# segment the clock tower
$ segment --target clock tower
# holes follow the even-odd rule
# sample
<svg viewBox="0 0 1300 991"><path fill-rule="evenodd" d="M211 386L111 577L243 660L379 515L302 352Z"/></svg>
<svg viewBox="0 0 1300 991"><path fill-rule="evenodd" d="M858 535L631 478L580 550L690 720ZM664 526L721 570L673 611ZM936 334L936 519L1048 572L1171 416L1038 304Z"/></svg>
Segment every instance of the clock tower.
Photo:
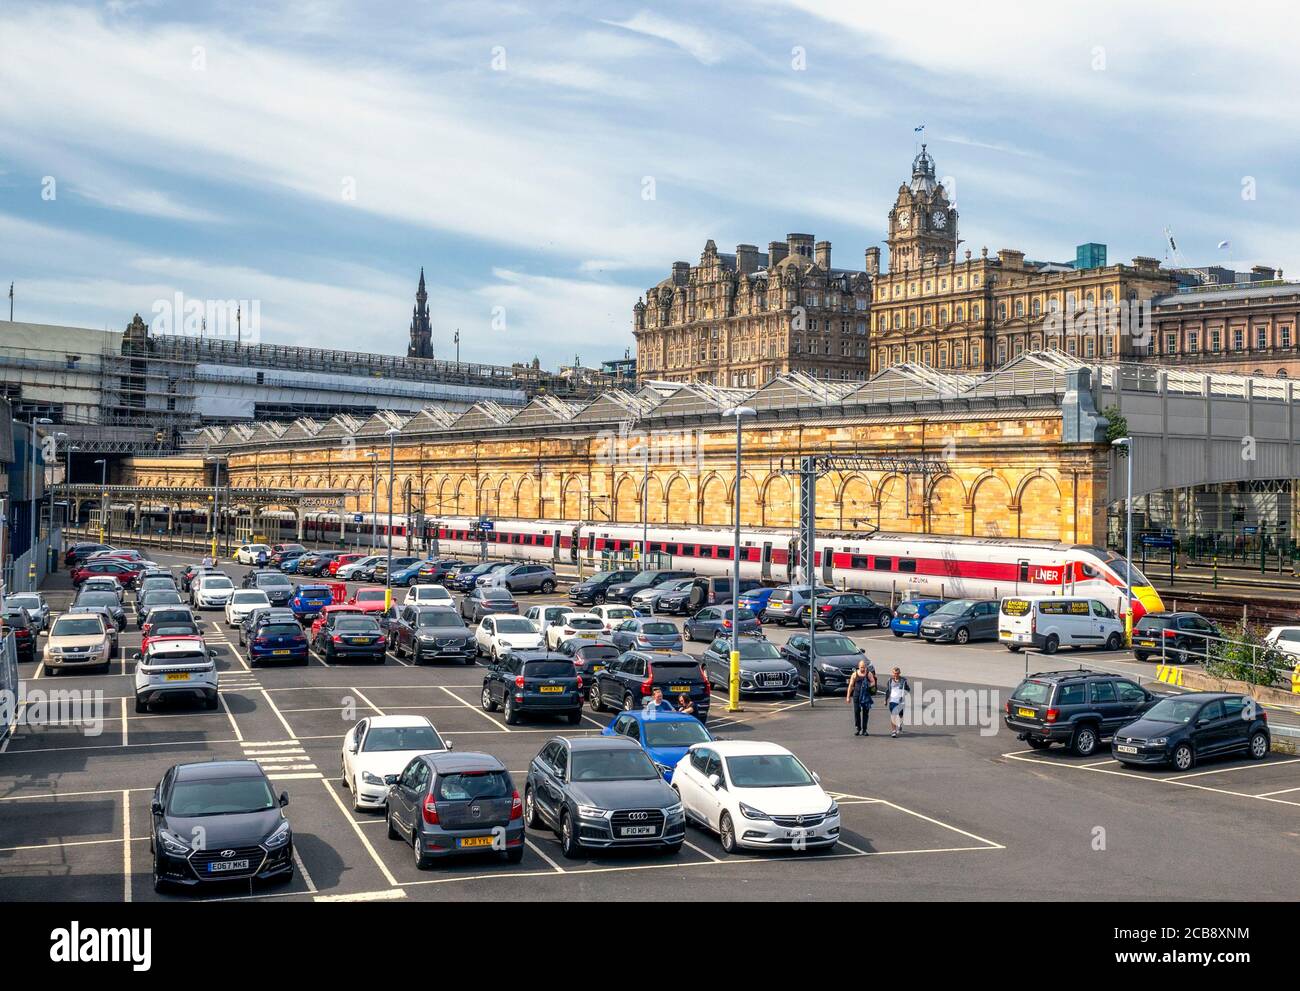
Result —
<svg viewBox="0 0 1300 991"><path fill-rule="evenodd" d="M949 203L946 191L936 178L934 161L923 146L913 162L911 182L900 186L895 205L888 215L889 272L896 273L936 264L950 264L955 262L958 242L957 229L958 212Z"/></svg>

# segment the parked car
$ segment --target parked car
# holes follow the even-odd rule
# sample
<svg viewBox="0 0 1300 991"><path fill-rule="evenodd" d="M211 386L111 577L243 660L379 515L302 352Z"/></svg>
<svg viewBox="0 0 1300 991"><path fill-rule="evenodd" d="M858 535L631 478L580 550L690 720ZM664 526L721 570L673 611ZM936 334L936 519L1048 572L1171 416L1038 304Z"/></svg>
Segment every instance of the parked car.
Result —
<svg viewBox="0 0 1300 991"><path fill-rule="evenodd" d="M763 623L749 610L728 605L710 606L701 609L685 621L682 631L687 639L693 641L699 640L710 641L721 633L731 633L733 621L738 622L740 634L761 633Z"/></svg>
<svg viewBox="0 0 1300 991"><path fill-rule="evenodd" d="M334 577L342 577L337 574L341 568L356 561L364 559L367 555L360 553L340 553L333 558L327 565L326 570L329 576Z"/></svg>
<svg viewBox="0 0 1300 991"><path fill-rule="evenodd" d="M325 607L334 604L331 590L328 585L318 584L304 584L295 585L289 600L289 607L300 622L315 618Z"/></svg>
<svg viewBox="0 0 1300 991"><path fill-rule="evenodd" d="M142 629L151 611L160 607L184 605L185 601L179 592L172 588L151 590L141 593L135 605L136 625L138 629Z"/></svg>
<svg viewBox="0 0 1300 991"><path fill-rule="evenodd" d="M118 597L119 603L125 599L125 588L112 576L104 575L102 576L92 576L83 581L78 591L78 594L93 590L100 591L110 591Z"/></svg>
<svg viewBox="0 0 1300 991"><path fill-rule="evenodd" d="M448 559L437 559L424 562L417 573L414 581L418 584L442 584L457 569L463 566L463 561Z"/></svg>
<svg viewBox="0 0 1300 991"><path fill-rule="evenodd" d="M636 648L666 650L680 652L684 651L684 643L682 635L674 623L661 619L633 617L617 624L609 634L609 639L623 651Z"/></svg>
<svg viewBox="0 0 1300 991"><path fill-rule="evenodd" d="M309 646L308 638L302 627L292 616L275 615L281 610L275 609L262 612L247 635L247 642L250 667L257 667L262 662L273 661L308 664Z"/></svg>
<svg viewBox="0 0 1300 991"><path fill-rule="evenodd" d="M1242 753L1254 760L1263 760L1270 753L1271 741L1266 710L1250 696L1215 692L1197 692L1162 699L1145 711L1140 718L1117 729L1112 740L1111 753L1116 760L1128 765L1170 765L1179 772L1189 771L1204 758Z"/></svg>
<svg viewBox="0 0 1300 991"><path fill-rule="evenodd" d="M206 642L198 626L192 622L174 621L155 625L146 633L142 633L140 651L142 655L147 653L152 644L164 640L191 640L206 648Z"/></svg>
<svg viewBox="0 0 1300 991"><path fill-rule="evenodd" d="M1216 624L1195 612L1150 613L1143 615L1133 628L1132 645L1135 658L1139 661L1144 661L1157 654L1170 663L1182 663L1204 660L1216 640L1222 639L1223 634Z"/></svg>
<svg viewBox="0 0 1300 991"><path fill-rule="evenodd" d="M764 638L743 635L738 641L740 693L751 695L776 695L788 698L796 695L798 683L798 671L794 664L783 656L779 649ZM706 648L702 658L706 677L714 688L725 692L729 691L731 672L730 658L731 642L729 637L718 637Z"/></svg>
<svg viewBox="0 0 1300 991"><path fill-rule="evenodd" d="M390 581L391 587L406 587L416 585L415 580L421 567L428 562L422 559L418 559L413 563L407 564L399 567L394 561L394 572Z"/></svg>
<svg viewBox="0 0 1300 991"><path fill-rule="evenodd" d="M67 568L84 561L92 555L104 551L110 551L114 548L106 544L94 542L77 542L67 548L64 555L64 563Z"/></svg>
<svg viewBox="0 0 1300 991"><path fill-rule="evenodd" d="M102 590L83 590L76 595L71 607L97 606L105 610L113 623L116 632L120 632L126 625L126 615L125 610L120 600L114 593ZM176 603L181 602L177 596Z"/></svg>
<svg viewBox="0 0 1300 991"><path fill-rule="evenodd" d="M120 632L108 607L98 605L74 604L62 615L66 616L77 615L96 615L100 617L108 631L110 639L110 658L117 658L120 653Z"/></svg>
<svg viewBox="0 0 1300 991"><path fill-rule="evenodd" d="M115 558L98 558L91 560L85 560L73 566L70 575L74 587L79 587L87 579L93 576L110 576L116 579L122 587L130 586L141 567L139 563Z"/></svg>
<svg viewBox="0 0 1300 991"><path fill-rule="evenodd" d="M333 576L338 579L348 581L357 580L361 578L362 573L373 567L381 559L382 555L367 555L339 565Z"/></svg>
<svg viewBox="0 0 1300 991"><path fill-rule="evenodd" d="M283 574L290 575L297 575L299 564L306 555L304 554L285 554L275 565Z"/></svg>
<svg viewBox="0 0 1300 991"><path fill-rule="evenodd" d="M1124 644L1124 625L1111 608L1098 600L1060 596L1005 597L1000 604L998 636L1010 652L1017 652L1024 647L1033 646L1045 654L1053 654L1061 646L1086 646L1118 651Z"/></svg>
<svg viewBox="0 0 1300 991"><path fill-rule="evenodd" d="M840 811L837 803L820 787L818 778L791 751L772 743L739 741L717 741L694 745L674 771L674 785L687 816L696 824L718 835L724 852L731 854L743 848L760 849L784 848L806 850L831 848L839 841Z"/></svg>
<svg viewBox="0 0 1300 991"><path fill-rule="evenodd" d="M457 591L468 592L475 588L479 578L495 570L505 567L508 562L484 562L465 568L461 568L453 575L447 579L447 586Z"/></svg>
<svg viewBox="0 0 1300 991"><path fill-rule="evenodd" d="M551 828L559 837L562 851L567 858L581 857L584 847L608 848L644 846L663 848L670 855L679 851L686 834L681 802L640 746L628 738L594 737L577 739L555 738L547 743L529 765L525 794L525 819L532 828Z"/></svg>
<svg viewBox="0 0 1300 991"><path fill-rule="evenodd" d="M18 662L33 662L35 659L39 629L26 609L6 602L0 612L0 638L6 633L13 632Z"/></svg>
<svg viewBox="0 0 1300 991"><path fill-rule="evenodd" d="M939 599L915 599L900 602L895 608L890 627L895 637L901 637L909 635L919 637L920 625L923 620L942 605L945 600Z"/></svg>
<svg viewBox="0 0 1300 991"><path fill-rule="evenodd" d="M239 646L246 646L253 638L260 627L268 623L298 623L297 617L289 607L274 606L256 608L250 611L239 626L238 639Z"/></svg>
<svg viewBox="0 0 1300 991"><path fill-rule="evenodd" d="M464 854L500 854L508 863L520 863L524 850L524 830L522 802L506 767L496 758L483 752L431 753L414 758L400 774L392 778L385 803L388 839L404 839L412 845L417 870L428 867L431 859Z"/></svg>
<svg viewBox="0 0 1300 991"><path fill-rule="evenodd" d="M1270 629L1263 639L1264 643L1282 653L1292 657L1300 656L1300 627L1292 626L1275 626Z"/></svg>
<svg viewBox="0 0 1300 991"><path fill-rule="evenodd" d="M860 659L866 656L862 648L848 637L841 634L829 633L815 635L815 663L811 665L812 691L818 695L834 692L841 693L847 691L848 682ZM809 659L810 637L803 632L790 637L780 649L781 654L795 666L801 688L807 688L809 681Z"/></svg>
<svg viewBox="0 0 1300 991"><path fill-rule="evenodd" d="M608 634L620 623L628 619L637 618L634 610L629 606L605 604L590 607L589 614L599 616L602 622L604 632Z"/></svg>
<svg viewBox="0 0 1300 991"><path fill-rule="evenodd" d="M147 637L160 626L183 624L198 624L190 607L183 605L161 606L151 610L141 628L142 637Z"/></svg>
<svg viewBox="0 0 1300 991"><path fill-rule="evenodd" d="M305 546L300 543L290 542L272 544L272 556L279 555L289 556L300 555L306 552Z"/></svg>
<svg viewBox="0 0 1300 991"><path fill-rule="evenodd" d="M555 590L557 583L557 575L550 566L530 563L516 563L489 573L479 579L480 584L491 587L504 587L513 593L534 592L549 594Z"/></svg>
<svg viewBox="0 0 1300 991"><path fill-rule="evenodd" d="M269 545L260 543L241 544L234 553L234 561L239 564L254 565L258 563L259 555L264 554L269 560L272 550Z"/></svg>
<svg viewBox="0 0 1300 991"><path fill-rule="evenodd" d="M360 616L365 615L374 615L357 605L352 605L345 603L333 603L324 607L311 619L309 639L313 639L327 620L331 617L340 614L347 614Z"/></svg>
<svg viewBox="0 0 1300 991"><path fill-rule="evenodd" d="M774 588L766 603L764 611L764 622L774 621L783 626L793 622L807 625L807 610L810 594L809 586L799 585L784 585ZM817 586L816 591L817 596L836 594L835 589L825 586Z"/></svg>
<svg viewBox="0 0 1300 991"><path fill-rule="evenodd" d="M565 605L540 605L530 607L522 614L528 619L532 621L542 635L548 646L552 646L551 642L550 631L558 625L563 625L564 616L577 612L574 607Z"/></svg>
<svg viewBox="0 0 1300 991"><path fill-rule="evenodd" d="M740 597L738 604L743 608L750 609L761 621L766 619L765 612L767 603L776 589L772 586L762 586L743 593Z"/></svg>
<svg viewBox="0 0 1300 991"><path fill-rule="evenodd" d="M278 571L266 570L259 570L246 573L241 586L247 589L257 589L265 593L270 603L275 606L286 606L293 592L293 584L288 578Z"/></svg>
<svg viewBox="0 0 1300 991"><path fill-rule="evenodd" d="M305 556L301 559L297 570L298 574L310 577L330 577L329 565L345 552L337 551L319 551L311 554L309 559Z"/></svg>
<svg viewBox="0 0 1300 991"><path fill-rule="evenodd" d="M393 577L392 585L400 584L397 579L399 574L405 573L411 566L420 564L424 560L418 557L394 555L391 562ZM368 580L378 583L387 583L390 562L387 556L382 556L369 570Z"/></svg>
<svg viewBox="0 0 1300 991"><path fill-rule="evenodd" d="M283 810L290 800L284 791L276 799L271 783L258 763L252 760L202 761L172 766L164 775L152 796L150 843L155 891L160 891L171 885L195 888L208 882L234 880L288 882L294 873L292 831Z"/></svg>
<svg viewBox="0 0 1300 991"><path fill-rule="evenodd" d="M469 664L474 663L478 652L473 633L456 612L436 606L410 604L401 608L389 630L390 647L397 658L408 657L416 665L430 661L448 660Z"/></svg>
<svg viewBox="0 0 1300 991"><path fill-rule="evenodd" d="M619 657L620 653L617 647L607 641L590 641L571 638L562 643L559 651L572 659L575 671L582 679L587 700L590 704L595 684L595 675Z"/></svg>
<svg viewBox="0 0 1300 991"><path fill-rule="evenodd" d="M631 597L629 604L636 612L651 615L662 613L684 614L694 581L692 577L671 580L636 591Z"/></svg>
<svg viewBox="0 0 1300 991"><path fill-rule="evenodd" d="M494 712L503 708L506 724L516 725L522 715L564 715L572 725L581 722L584 695L582 681L568 657L542 650L515 650L491 659L483 679L480 703L485 711Z"/></svg>
<svg viewBox="0 0 1300 991"><path fill-rule="evenodd" d="M565 613L561 623L553 623L548 626L544 635L548 647L553 650L563 649L570 641L591 642L606 636L604 619L594 613L581 613L569 611Z"/></svg>
<svg viewBox="0 0 1300 991"><path fill-rule="evenodd" d="M354 811L385 808L390 786L385 779L400 774L412 760L424 754L445 753L452 749L451 741L444 741L428 717L417 715L376 715L359 720L344 737L340 758L340 781L352 793Z"/></svg>
<svg viewBox="0 0 1300 991"><path fill-rule="evenodd" d="M815 604L817 623L826 625L838 632L850 627L864 627L889 628L894 614L889 607L878 603L862 593L839 592L817 598Z"/></svg>
<svg viewBox="0 0 1300 991"><path fill-rule="evenodd" d="M456 609L455 599L445 587L436 584L416 585L411 586L404 597L403 604L409 605L437 606L447 609Z"/></svg>
<svg viewBox="0 0 1300 991"><path fill-rule="evenodd" d="M922 620L920 632L921 638L931 642L951 642L963 645L974 639L998 639L999 600L957 599L947 602Z"/></svg>
<svg viewBox="0 0 1300 991"><path fill-rule="evenodd" d="M639 572L632 570L611 570L609 571L598 571L587 578L571 586L568 592L568 598L577 605L589 605L605 603L607 597L607 591L611 586L632 580Z"/></svg>
<svg viewBox="0 0 1300 991"><path fill-rule="evenodd" d="M515 615L494 616L489 614L481 620L475 631L475 642L479 654L489 657L495 661L508 652L517 650L538 651L543 650L543 640L533 623L528 619Z"/></svg>
<svg viewBox="0 0 1300 991"><path fill-rule="evenodd" d="M1038 672L1024 679L1005 701L1004 721L1008 729L1035 749L1048 749L1054 742L1069 746L1078 756L1091 756L1100 744L1122 726L1137 718L1156 703L1158 697L1121 675L1086 670Z"/></svg>
<svg viewBox="0 0 1300 991"><path fill-rule="evenodd" d="M97 667L106 672L116 649L116 639L110 632L110 624L102 614L93 612L81 613L68 612L56 617L51 626L44 648L43 663L46 673L51 675L63 670ZM10 615L5 615L5 626L10 624Z"/></svg>
<svg viewBox="0 0 1300 991"><path fill-rule="evenodd" d="M694 744L709 742L715 739L705 725L693 716L680 713L651 710L633 710L621 713L608 724L600 735L625 737L639 744L649 757L666 782L671 783L673 773L677 764Z"/></svg>
<svg viewBox="0 0 1300 991"><path fill-rule="evenodd" d="M151 569L140 572L135 581L135 589L138 597L139 593L147 591L164 590L175 592L179 591L173 576L168 572Z"/></svg>
<svg viewBox="0 0 1300 991"><path fill-rule="evenodd" d="M680 570L644 570L636 573L630 580L611 582L604 590L607 601L631 604L631 599L636 593L662 584L668 581L695 578L692 572Z"/></svg>
<svg viewBox="0 0 1300 991"><path fill-rule="evenodd" d="M151 704L180 697L194 700L210 710L218 708L219 677L215 662L215 651L207 648L201 638L182 637L168 639L158 638L153 640L146 649L132 654L136 664L134 674L135 712L146 713Z"/></svg>
<svg viewBox="0 0 1300 991"><path fill-rule="evenodd" d="M666 699L675 705L680 696L689 695L695 707L697 719L707 722L711 690L698 660L685 653L659 653L634 649L624 653L595 675L595 686L590 695L591 707L598 712L613 709L631 710L640 708L651 698L656 687L661 689Z"/></svg>
<svg viewBox="0 0 1300 991"><path fill-rule="evenodd" d="M328 617L313 638L313 647L326 663L333 663L341 658L366 660L380 664L384 664L387 646L386 634L376 618L369 616L345 614L333 614Z"/></svg>
<svg viewBox="0 0 1300 991"><path fill-rule="evenodd" d="M479 588L474 589L463 597L460 603L460 615L470 625L477 625L485 616L503 613L518 613L519 609L518 605L509 591L503 588Z"/></svg>
<svg viewBox="0 0 1300 991"><path fill-rule="evenodd" d="M206 573L201 575L191 584L191 604L198 609L224 608L236 589L233 583L226 575L215 573Z"/></svg>
<svg viewBox="0 0 1300 991"><path fill-rule="evenodd" d="M731 604L734 596L731 577L698 577L694 579L687 608L693 613L703 608ZM741 579L739 585L740 595L762 587L761 581L749 579Z"/></svg>

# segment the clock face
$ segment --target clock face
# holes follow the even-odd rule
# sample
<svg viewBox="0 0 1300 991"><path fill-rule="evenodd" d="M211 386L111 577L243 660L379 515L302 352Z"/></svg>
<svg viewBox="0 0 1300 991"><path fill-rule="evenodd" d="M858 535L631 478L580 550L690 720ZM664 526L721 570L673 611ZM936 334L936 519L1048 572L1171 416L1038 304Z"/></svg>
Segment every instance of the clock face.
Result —
<svg viewBox="0 0 1300 991"><path fill-rule="evenodd" d="M898 214L898 223L901 228L908 228L910 225L910 211L904 210Z"/></svg>
<svg viewBox="0 0 1300 991"><path fill-rule="evenodd" d="M947 220L946 212L941 210L935 210L931 216L931 220L933 227L937 230L943 230L946 228Z"/></svg>

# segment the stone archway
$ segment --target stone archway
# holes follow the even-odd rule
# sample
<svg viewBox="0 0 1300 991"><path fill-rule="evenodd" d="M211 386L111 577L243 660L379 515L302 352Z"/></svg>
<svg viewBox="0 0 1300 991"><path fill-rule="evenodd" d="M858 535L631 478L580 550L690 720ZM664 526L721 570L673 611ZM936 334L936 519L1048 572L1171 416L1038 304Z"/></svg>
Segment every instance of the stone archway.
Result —
<svg viewBox="0 0 1300 991"><path fill-rule="evenodd" d="M972 535L980 537L1011 537L1009 523L1009 507L1011 500L1011 491L1005 480L991 473L984 476L976 482L971 494L972 520Z"/></svg>
<svg viewBox="0 0 1300 991"><path fill-rule="evenodd" d="M944 475L937 479L931 487L929 502L929 532L936 534L946 534L959 535L965 534L967 526L966 497L959 479L952 475Z"/></svg>
<svg viewBox="0 0 1300 991"><path fill-rule="evenodd" d="M1016 498L1016 504L1018 508L1019 536L1025 538L1061 540L1061 494L1055 481L1049 476L1040 472L1026 479L1021 486Z"/></svg>

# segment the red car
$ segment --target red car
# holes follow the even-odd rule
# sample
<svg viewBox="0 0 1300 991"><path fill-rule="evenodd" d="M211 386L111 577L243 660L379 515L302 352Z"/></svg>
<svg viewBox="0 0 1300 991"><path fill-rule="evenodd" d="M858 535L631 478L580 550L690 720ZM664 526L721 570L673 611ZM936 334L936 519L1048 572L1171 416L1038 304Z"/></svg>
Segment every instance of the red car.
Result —
<svg viewBox="0 0 1300 991"><path fill-rule="evenodd" d="M70 574L74 586L79 588L86 579L95 575L105 575L114 577L122 587L129 587L143 568L143 562L117 558L100 557L74 566Z"/></svg>
<svg viewBox="0 0 1300 991"><path fill-rule="evenodd" d="M347 553L338 555L329 562L326 569L329 575L336 575L339 568L343 565L348 564L361 559L367 555L356 553Z"/></svg>
<svg viewBox="0 0 1300 991"><path fill-rule="evenodd" d="M365 586L357 589L347 601L348 604L356 606L366 613L381 613L385 611L388 590L380 586Z"/></svg>
<svg viewBox="0 0 1300 991"><path fill-rule="evenodd" d="M357 605L338 603L325 606L313 620L311 628L311 635L309 639L314 640L328 615L339 613L366 614L368 611Z"/></svg>

